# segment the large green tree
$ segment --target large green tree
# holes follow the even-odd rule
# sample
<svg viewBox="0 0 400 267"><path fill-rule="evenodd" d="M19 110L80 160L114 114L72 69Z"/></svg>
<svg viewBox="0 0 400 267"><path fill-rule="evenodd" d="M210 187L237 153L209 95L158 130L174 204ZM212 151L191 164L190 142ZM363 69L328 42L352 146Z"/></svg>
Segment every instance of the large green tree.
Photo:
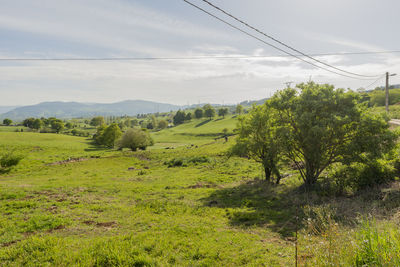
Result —
<svg viewBox="0 0 400 267"><path fill-rule="evenodd" d="M44 124L42 120L40 119L36 119L33 121L32 128L38 130L44 125Z"/></svg>
<svg viewBox="0 0 400 267"><path fill-rule="evenodd" d="M186 115L184 111L178 110L173 118L174 125L178 125L184 123L185 119L186 119Z"/></svg>
<svg viewBox="0 0 400 267"><path fill-rule="evenodd" d="M24 119L23 123L22 121L23 126L30 128L33 128L33 124L35 120L35 118L28 118Z"/></svg>
<svg viewBox="0 0 400 267"><path fill-rule="evenodd" d="M121 137L122 133L117 123L113 123L106 127L102 133L102 135L101 139L102 143L101 144L105 146L110 148L114 147L115 144L117 140Z"/></svg>
<svg viewBox="0 0 400 267"><path fill-rule="evenodd" d="M220 108L218 111L218 116L222 116L224 118L226 114L227 116L228 112L228 108Z"/></svg>
<svg viewBox="0 0 400 267"><path fill-rule="evenodd" d="M100 126L105 123L104 117L100 116L96 116L98 117L93 117L90 122L90 125L95 126Z"/></svg>
<svg viewBox="0 0 400 267"><path fill-rule="evenodd" d="M7 126L11 125L12 121L11 119L6 118L3 120L3 124Z"/></svg>
<svg viewBox="0 0 400 267"><path fill-rule="evenodd" d="M275 176L275 181L277 184L281 180L281 176L278 165L281 151L281 146L279 138L277 138L276 129L277 131L276 123L277 125L276 117L273 110L267 103L260 106L254 106L246 117L239 117L237 142L232 149L232 153L243 156L248 156L261 163L265 173L266 180L271 181Z"/></svg>
<svg viewBox="0 0 400 267"><path fill-rule="evenodd" d="M195 118L198 119L202 118L203 116L203 109L197 108L194 112Z"/></svg>
<svg viewBox="0 0 400 267"><path fill-rule="evenodd" d="M52 119L50 123L51 124L51 128L57 133L59 133L64 129L64 125L63 121L62 121L59 119Z"/></svg>
<svg viewBox="0 0 400 267"><path fill-rule="evenodd" d="M207 104L203 106L204 114L207 117L211 120L212 117L214 117L216 112L215 111L214 107L213 107L209 104Z"/></svg>
<svg viewBox="0 0 400 267"><path fill-rule="evenodd" d="M322 172L330 165L340 162L345 164L380 157L395 146L396 134L389 130L387 121L381 116L369 113L364 105L360 104L358 100L358 95L352 92L345 92L341 89L336 89L331 85L325 84L321 85L313 82L297 85L297 89L288 88L275 94L270 103L277 115L278 135L282 140L281 144L286 156L296 165L304 181L308 185L315 184Z"/></svg>

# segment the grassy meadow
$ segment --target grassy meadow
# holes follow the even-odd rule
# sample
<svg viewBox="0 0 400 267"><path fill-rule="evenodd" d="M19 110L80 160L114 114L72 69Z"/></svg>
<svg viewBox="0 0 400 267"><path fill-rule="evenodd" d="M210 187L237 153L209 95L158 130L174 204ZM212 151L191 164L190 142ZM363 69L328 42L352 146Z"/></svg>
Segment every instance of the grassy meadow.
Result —
<svg viewBox="0 0 400 267"><path fill-rule="evenodd" d="M398 266L400 257L400 232L396 226L400 221L400 184L396 182L390 185L349 196L333 198L317 191L305 193L296 171L287 169L282 185L272 186L263 181L261 165L247 159L227 156L226 151L235 142L232 135L227 142L220 135L225 127L232 134L237 118L229 116L224 119L196 120L151 134L157 143L147 151L136 152L109 150L95 147L89 138L55 134L7 131L2 126L0 130L0 151L12 150L24 156L20 164L7 173L0 174L0 266L239 266L294 266L296 246L299 266L360 266L371 263L390 263L384 266ZM183 162L182 166L168 166L167 163L178 159Z"/></svg>

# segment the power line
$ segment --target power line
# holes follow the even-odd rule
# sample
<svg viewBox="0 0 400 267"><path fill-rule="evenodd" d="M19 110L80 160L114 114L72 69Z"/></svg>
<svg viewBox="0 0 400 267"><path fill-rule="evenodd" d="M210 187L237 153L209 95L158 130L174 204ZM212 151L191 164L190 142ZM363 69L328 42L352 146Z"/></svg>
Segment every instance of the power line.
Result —
<svg viewBox="0 0 400 267"><path fill-rule="evenodd" d="M212 55L203 55L199 56L179 57L105 57L91 58L87 57L67 58L0 58L0 61L147 61L170 60L191 60L214 59L236 59L271 58L275 58L292 57L292 55L256 55L234 56ZM321 53L309 54L309 56L318 56L355 55L368 55L381 54L400 53L400 50L393 50L389 51L381 51L359 52L348 52L326 53ZM300 54L295 54L296 56L301 57L303 56Z"/></svg>
<svg viewBox="0 0 400 267"><path fill-rule="evenodd" d="M334 71L315 64L306 60L302 59L302 58L284 50L274 45L269 43L262 39L226 21L213 14L198 6L192 3L187 0L183 0L183 1L192 6L209 15L220 21L237 30L261 42L278 50L282 52L298 59L306 63L321 69L323 69L329 72L339 75L354 79L365 80L372 80L370 79L363 79L347 75L340 73Z"/></svg>
<svg viewBox="0 0 400 267"><path fill-rule="evenodd" d="M372 83L365 87L365 89L367 89L375 84L387 75L385 74L381 76L376 80Z"/></svg>
<svg viewBox="0 0 400 267"><path fill-rule="evenodd" d="M332 68L339 71L349 74L362 77L378 77L378 75L363 75L352 72L347 71L336 67L319 60L312 57L302 52L297 49L292 47L281 41L273 37L254 27L240 19L231 14L219 7L215 5L207 0L201 0L204 2L228 16L239 22L249 28L257 32L274 41L285 47L286 47L302 55L303 56L315 61L319 63Z"/></svg>
<svg viewBox="0 0 400 267"><path fill-rule="evenodd" d="M366 78L364 79L351 76L331 70L308 61L303 59L302 58L284 50L274 45L269 43L262 39L226 21L213 14L198 6L192 3L187 0L183 0L183 1L192 6L209 15L220 21L237 30L261 42L278 50L282 52L298 59L308 64L313 66L327 71L335 74L354 79L363 80L373 80L370 78Z"/></svg>

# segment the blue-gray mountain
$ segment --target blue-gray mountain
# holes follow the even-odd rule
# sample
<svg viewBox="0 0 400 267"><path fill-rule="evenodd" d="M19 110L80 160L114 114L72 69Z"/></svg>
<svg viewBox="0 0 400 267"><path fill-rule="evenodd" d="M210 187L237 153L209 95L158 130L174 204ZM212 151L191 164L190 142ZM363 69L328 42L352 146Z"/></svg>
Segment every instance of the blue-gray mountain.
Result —
<svg viewBox="0 0 400 267"><path fill-rule="evenodd" d="M101 115L102 116L119 116L128 115L133 116L138 114L142 114L173 111L184 108L183 106L139 100L128 100L120 102L107 104L93 103L63 102L45 102L35 105L18 107L0 115L0 119L7 118L14 120L21 120L30 117L46 117L69 118L89 117Z"/></svg>

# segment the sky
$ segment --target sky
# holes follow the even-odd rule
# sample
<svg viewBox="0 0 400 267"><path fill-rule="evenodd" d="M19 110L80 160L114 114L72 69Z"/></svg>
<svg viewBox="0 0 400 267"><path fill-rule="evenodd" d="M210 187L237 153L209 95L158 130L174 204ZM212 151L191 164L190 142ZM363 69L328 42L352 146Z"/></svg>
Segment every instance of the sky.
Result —
<svg viewBox="0 0 400 267"><path fill-rule="evenodd" d="M164 57L187 58L203 56L250 57L237 59L215 58L168 60L102 61L0 61L0 106L29 105L47 101L67 101L108 103L131 99L140 99L175 104L220 103L233 104L243 101L270 97L273 93L286 87L285 82L301 83L313 80L319 83L329 83L338 87L356 89L368 86L376 80L360 80L342 76L319 69L291 57L281 57L283 53L224 24L180 0L0 0L0 59L21 58L61 58ZM325 54L349 52L368 52L400 50L400 36L398 32L398 15L400 0L287 0L273 1L251 0L209 0L213 3L277 39L307 54ZM386 72L399 74L389 79L392 84L400 84L400 53L386 53L370 55L340 55L318 56L317 59L343 69L365 75L382 75ZM210 7L200 0L189 0L195 4L244 29L241 25ZM383 86L385 79L381 79L370 87ZM248 31L269 42L274 42L250 30Z"/></svg>

